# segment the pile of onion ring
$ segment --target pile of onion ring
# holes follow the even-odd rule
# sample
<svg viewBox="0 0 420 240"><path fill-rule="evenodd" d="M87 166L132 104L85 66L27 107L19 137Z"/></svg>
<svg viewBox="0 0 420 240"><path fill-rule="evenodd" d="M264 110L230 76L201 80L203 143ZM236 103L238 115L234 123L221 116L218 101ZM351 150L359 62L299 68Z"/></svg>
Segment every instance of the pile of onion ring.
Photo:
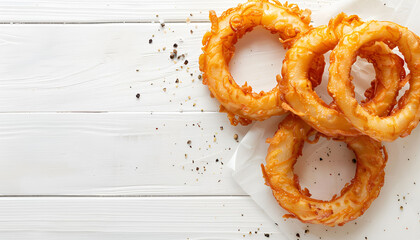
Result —
<svg viewBox="0 0 420 240"><path fill-rule="evenodd" d="M409 135L417 125L420 119L420 38L415 34L406 28L394 23L375 20L364 22L356 15L348 16L342 13L330 20L329 25L316 27L310 26L310 10L303 10L293 4L282 4L274 0L251 0L227 10L218 18L214 11L210 11L211 30L203 36L203 52L199 60L200 69L203 73L203 83L207 85L211 93L221 104L221 111L227 112L232 125L246 125L254 121L262 121L272 116L290 113L280 124L273 138L266 140L270 144L266 159L266 166L262 165L263 175L267 185L271 187L274 196L280 205L290 213L286 217L294 217L306 223L322 224L330 226L342 225L361 216L378 196L384 181L384 170L388 157L380 141L390 141ZM308 189L302 190L297 177L293 172L293 167L301 153L305 141L312 143L316 142L320 135L345 142L350 149L354 151L357 159L357 169L354 179L342 189L340 196L334 196L330 201L323 201L311 198ZM277 86L268 92L255 93L247 83L243 86L238 86L229 71L229 63L235 51L234 45L246 32L251 31L256 26L261 26L279 36L279 44L288 49L282 66L281 75L277 76ZM371 82L371 86L365 93L365 99L360 103L356 100L351 74L351 67L358 57L364 58L374 66L376 77ZM328 105L314 92L314 87L320 84L325 65L323 54L331 50L328 86L328 92L334 100ZM398 93L408 81L410 87L397 102ZM404 60L392 51L396 46L402 54ZM311 135L316 135L315 141L308 140ZM404 66L405 62L410 72L406 74Z"/></svg>

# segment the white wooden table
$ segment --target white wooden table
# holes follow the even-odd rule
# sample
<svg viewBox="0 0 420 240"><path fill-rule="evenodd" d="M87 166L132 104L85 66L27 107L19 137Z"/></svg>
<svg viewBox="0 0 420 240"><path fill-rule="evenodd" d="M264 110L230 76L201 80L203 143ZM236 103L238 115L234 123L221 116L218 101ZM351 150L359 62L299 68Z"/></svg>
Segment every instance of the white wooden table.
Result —
<svg viewBox="0 0 420 240"><path fill-rule="evenodd" d="M265 233L276 240L281 236L273 223L234 182L227 164L237 144L234 135L238 133L239 141L250 127L230 126L225 113L218 113L218 102L210 97L208 91L199 78L198 61L203 33L209 29L208 12L212 8L219 13L244 1L240 0L128 0L114 1L2 0L0 6L0 192L0 239L245 239L266 239ZM251 81L254 76L271 78L280 71L282 59L277 57L281 46L272 51L261 43L274 42L274 38L260 38L257 46L245 41L242 48L255 50L238 52L233 64L240 81ZM315 11L335 0L298 0L300 6ZM186 58L175 62L168 58L176 42L178 55L185 54ZM253 60L246 55L277 60L272 63ZM262 66L269 70L263 73L258 71ZM275 81L267 80L268 89Z"/></svg>

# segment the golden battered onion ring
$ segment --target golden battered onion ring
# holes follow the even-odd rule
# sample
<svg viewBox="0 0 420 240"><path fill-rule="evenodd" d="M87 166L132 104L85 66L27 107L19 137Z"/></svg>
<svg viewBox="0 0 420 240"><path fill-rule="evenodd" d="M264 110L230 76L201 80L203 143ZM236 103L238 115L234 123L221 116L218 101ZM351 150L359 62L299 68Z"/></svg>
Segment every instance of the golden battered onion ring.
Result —
<svg viewBox="0 0 420 240"><path fill-rule="evenodd" d="M337 17L331 20L328 26L321 26L311 30L296 41L292 48L287 51L283 65L282 72L284 79L278 78L281 86L282 94L283 107L298 115L315 129L326 135L334 137L343 136L356 136L361 134L358 130L354 128L341 112L335 109L332 105L328 106L316 93L307 77L309 67L314 57L321 55L334 48L344 33L352 31L355 27L360 26L363 22L356 16L348 16L340 13ZM401 58L391 52L393 51L384 43L378 41L376 44L362 49L359 54L373 64L376 74L376 80L373 81L375 88L370 89L365 95L370 98L362 105L367 111L373 114L384 115L388 114L396 102L396 98L400 89L400 81L405 77L405 72L403 66L404 62Z"/></svg>
<svg viewBox="0 0 420 240"><path fill-rule="evenodd" d="M301 190L297 176L293 172L294 165L301 154L304 142L311 130L310 126L296 116L290 115L279 125L279 128L274 137L267 140L270 144L266 160L266 166L262 166L263 173L266 180L266 184L270 186L274 196L281 206L292 214L287 216L295 217L306 223L322 224L330 226L342 225L349 221L353 220L362 215L369 207L373 200L377 198L384 183L384 170L387 159L387 155L380 142L375 141L367 136L347 137L342 139L355 153L357 160L357 167L354 179L341 190L341 196L337 197L335 196L329 201L318 200L311 198L308 189Z"/></svg>
<svg viewBox="0 0 420 240"><path fill-rule="evenodd" d="M235 49L234 44L247 32L260 25L271 32L279 35L284 47L288 47L292 39L297 36L299 32L304 32L310 29L310 10L300 10L297 5L280 4L279 2L266 0L251 0L244 4L241 4L224 12L220 17L217 17L214 11L210 11L210 19L212 24L211 31L206 33L203 38L203 53L200 57L199 61L200 69L203 73L203 83L209 86L212 96L216 97L221 104L221 111L228 112L229 119L234 126L239 122L245 126L254 120L264 120L274 115L280 115L286 112L281 106L279 102L279 88L277 86L268 92L253 93L251 87L246 84L241 87L237 85L230 73L228 65L234 53ZM310 77L315 84L319 83L322 76L324 65L323 58L317 58L312 65Z"/></svg>
<svg viewBox="0 0 420 240"><path fill-rule="evenodd" d="M352 32L341 39L331 54L331 61L328 90L337 105L354 127L365 134L380 141L392 141L401 136L402 137L409 135L412 129L416 127L420 118L420 38L406 28L390 22L369 21L358 27ZM406 61L410 73L409 77L410 88L399 101L398 109L389 116L381 117L367 111L360 105L354 97L354 91L350 76L351 67L354 61L359 48L366 44L370 44L376 41L383 41L393 46L398 46Z"/></svg>

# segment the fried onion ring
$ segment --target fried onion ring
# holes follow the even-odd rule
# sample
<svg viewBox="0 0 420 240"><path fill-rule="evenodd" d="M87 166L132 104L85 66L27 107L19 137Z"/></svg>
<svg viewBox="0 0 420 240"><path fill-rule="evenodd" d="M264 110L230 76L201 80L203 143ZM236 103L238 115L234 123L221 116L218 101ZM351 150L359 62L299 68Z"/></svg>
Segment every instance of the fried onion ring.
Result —
<svg viewBox="0 0 420 240"><path fill-rule="evenodd" d="M343 225L347 222L355 219L363 214L369 207L373 200L377 198L384 183L384 170L387 159L387 155L385 150L380 143L366 136L350 137L343 138L342 141L346 143L348 147L354 151L357 159L357 167L354 179L341 190L341 196L337 197L335 196L329 201L324 201L311 198L307 189L302 190L299 184L298 178L293 172L293 167L301 153L306 138L311 132L311 127L296 116L290 115L278 126L280 127L273 138L267 140L270 144L266 160L266 166L262 166L263 173L267 185L271 187L274 196L281 206L292 214L287 216L293 216L306 223L322 224L330 226Z"/></svg>
<svg viewBox="0 0 420 240"><path fill-rule="evenodd" d="M345 33L350 32L356 27L363 23L356 15L348 16L342 13L335 18L331 20L328 26L321 26L311 30L296 41L292 48L286 53L286 57L284 61L282 71L283 79L278 77L283 94L281 96L284 108L289 110L299 116L314 128L325 135L333 137L344 136L356 136L361 134L345 117L341 112L334 108L334 104L328 106L316 93L308 78L308 70L313 58L333 49ZM385 43L377 42L376 44L362 49L358 52L360 56L365 58L374 65L376 74L376 78L373 82L374 88L369 89L365 95L369 98L363 105L367 112L381 116L388 114L396 102L396 98L400 89L400 83L405 75L403 60L395 54L392 51ZM341 63L337 62L337 68Z"/></svg>
<svg viewBox="0 0 420 240"><path fill-rule="evenodd" d="M391 22L369 21L358 27L352 32L344 36L339 42L331 54L331 61L328 90L337 105L354 127L365 134L380 141L392 141L401 136L402 137L409 135L412 129L416 127L420 119L420 38L406 28ZM387 43L392 46L397 46L407 62L408 69L410 70L409 79L410 87L398 102L397 110L393 111L391 115L383 117L377 115L364 109L357 101L354 97L354 89L350 76L351 67L355 60L355 57L358 51L362 46L374 43L376 41L382 41Z"/></svg>
<svg viewBox="0 0 420 240"><path fill-rule="evenodd" d="M299 33L310 30L310 10L300 10L297 5L287 4L281 4L274 0L271 2L268 0L250 0L246 3L225 11L219 18L214 11L210 11L210 19L212 24L211 31L206 33L203 38L203 53L200 57L199 61L200 69L203 73L203 83L207 85L212 94L221 104L221 111L227 112L232 125L236 125L240 123L245 126L254 120L264 120L274 115L280 115L286 112L281 106L279 102L279 90L278 85L268 92L253 93L251 87L246 84L241 87L237 85L230 73L228 65L234 53L235 49L234 45L246 32L250 31L257 26L261 26L268 30L274 34L278 34L284 47L289 47L290 43ZM314 84L318 84L323 74L324 62L323 57L319 57L311 64L310 77Z"/></svg>

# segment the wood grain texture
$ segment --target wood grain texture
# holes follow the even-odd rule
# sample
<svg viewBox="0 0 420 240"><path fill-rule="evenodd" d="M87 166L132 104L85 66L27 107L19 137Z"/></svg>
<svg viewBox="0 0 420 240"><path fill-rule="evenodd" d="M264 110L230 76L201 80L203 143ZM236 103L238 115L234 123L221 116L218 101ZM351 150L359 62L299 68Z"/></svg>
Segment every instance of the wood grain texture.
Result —
<svg viewBox="0 0 420 240"><path fill-rule="evenodd" d="M201 53L201 38L210 27L206 22L200 24L166 24L164 29L158 24L111 24L89 25L74 24L66 25L0 25L0 55L5 57L0 58L0 112L78 111L112 111L141 112L145 111L164 112L182 111L187 112L218 111L219 105L215 99L210 98L208 88L202 84L198 67L198 58ZM248 81L255 87L264 86L268 90L276 85L275 76L280 73L284 51L275 36L262 29L257 29L242 39L238 44L238 51L231 64L232 72L238 83L242 84ZM185 54L185 58L174 61L169 58L176 42L178 55ZM149 38L153 41L150 45Z"/></svg>
<svg viewBox="0 0 420 240"><path fill-rule="evenodd" d="M0 239L154 239L198 239L284 239L272 222L232 180L228 162L237 144L233 136L237 134L240 141L250 127L234 127L229 124L225 114L218 113L218 102L210 98L208 90L200 81L197 62L204 32L209 29L208 12L212 8L219 13L244 1L211 0L207 1L185 0L128 0L114 1L2 0L0 6L0 135ZM268 89L274 85L274 75L280 71L283 52L275 37L257 29L238 42L236 55L230 66L238 83L250 82L257 90ZM415 229L420 222L407 222L407 214L419 214L408 202L419 200L416 189L420 181L416 172L419 162L412 148L402 150L397 146L406 146L409 141L417 141L419 134L416 130L411 136L389 147L390 161L387 173L388 182L384 190L407 197L404 201L405 212L396 207L385 211L401 211L401 217L391 226L375 226L378 234L367 239L398 238L417 239L417 236L403 235L383 231L382 227L387 229L398 228L400 234L407 227ZM316 11L336 0L295 0L302 7ZM168 58L176 42L178 52L187 56L175 62ZM355 231L357 239L364 239L363 231ZM398 199L394 199L381 199L388 205ZM311 229L316 234L322 235L321 230ZM159 20L165 22L165 27L161 27ZM302 240L309 238L301 232Z"/></svg>
<svg viewBox="0 0 420 240"><path fill-rule="evenodd" d="M196 29L192 25L187 28L183 25L168 26L166 35L157 24L103 25L77 25L4 25L0 27L0 54L11 56L10 58L2 58L0 65L0 93L2 99L8 102L9 110L3 109L5 111L90 111L198 111L202 108L217 110L217 105L209 96L208 91L197 78L199 74L197 60L200 53L200 37L209 24L202 25L197 34L191 36L190 29ZM185 43L179 45L179 53L188 51L188 59L192 62L184 69L184 60L175 64L169 57L170 48L181 36L186 36ZM169 50L159 52L165 45ZM153 44L148 43L154 33ZM136 93L140 93L140 99L136 98ZM199 106L193 108L194 103ZM180 83L175 83L178 78Z"/></svg>
<svg viewBox="0 0 420 240"><path fill-rule="evenodd" d="M83 197L19 198L0 198L0 238L5 239L152 239L180 239L184 240L213 239L233 240L240 239L273 239L286 240L278 230L278 228L249 197L140 197L121 198L107 197L101 198ZM399 214L399 220L390 221L394 224L377 224L373 221L369 221L364 224L350 224L340 228L330 228L314 225L309 225L303 230L294 233L293 240L298 233L301 239L330 239L328 232L341 232L342 240L367 239L373 240L392 239L418 239L415 230L420 224L408 216L417 214L406 209ZM398 208L382 208L382 211L402 211ZM381 207L374 204L371 208L381 211ZM292 222L299 220L287 219Z"/></svg>
<svg viewBox="0 0 420 240"><path fill-rule="evenodd" d="M221 0L200 1L192 0L161 0L157 1L149 0L136 1L138 0L108 1L90 0L86 1L72 0L68 0L64 2L57 0L46 0L42 1L24 0L20 0L14 1L6 0L0 2L0 21L5 23L14 22L23 22L27 23L34 22L93 22L148 22L157 21L162 18L167 22L185 22L187 18L197 22L208 21L208 14L209 10L215 10L219 13L244 1L240 0L227 1ZM295 0L294 3L298 3L302 7L316 10L325 5L331 4L335 0L313 0L309 1L301 0Z"/></svg>
<svg viewBox="0 0 420 240"><path fill-rule="evenodd" d="M269 233L278 239L281 235L276 229L274 223L267 219L265 215L254 203L249 197L182 197L102 198L64 198L0 198L0 238L5 239L21 239L29 236L33 239L43 239L57 237L67 239L71 237L82 237L81 239L116 239L134 239L182 239L238 239L244 236L254 238L259 236L264 238L264 233Z"/></svg>
<svg viewBox="0 0 420 240"><path fill-rule="evenodd" d="M231 170L227 165L238 143L234 138L235 133L241 139L249 127L232 127L223 113L172 113L166 114L160 113L51 113L37 114L22 113L20 114L0 114L0 195L180 195L240 195L244 194L231 177Z"/></svg>
<svg viewBox="0 0 420 240"><path fill-rule="evenodd" d="M29 113L1 113L0 118L0 182L0 196L21 195L83 195L143 196L158 195L170 196L189 195L245 195L231 177L230 159L238 143L234 137L237 133L239 142L250 127L231 127L224 113ZM411 193L413 199L418 199L416 188L420 180L417 172L420 167L419 157L416 153L416 144L420 138L420 129L415 129L411 135L386 145L389 154L384 191L390 191L389 196ZM327 162L343 156L338 153L330 155L330 146L334 142L328 142L317 148L316 153L304 155L299 161L303 161L306 156L311 165L301 173L314 178L301 177L301 186L308 186L315 193L325 186L311 182L334 181L350 181L352 173L345 174L342 164L336 164L331 168L322 172L322 162L318 161L321 157ZM329 173L329 177L322 176Z"/></svg>

